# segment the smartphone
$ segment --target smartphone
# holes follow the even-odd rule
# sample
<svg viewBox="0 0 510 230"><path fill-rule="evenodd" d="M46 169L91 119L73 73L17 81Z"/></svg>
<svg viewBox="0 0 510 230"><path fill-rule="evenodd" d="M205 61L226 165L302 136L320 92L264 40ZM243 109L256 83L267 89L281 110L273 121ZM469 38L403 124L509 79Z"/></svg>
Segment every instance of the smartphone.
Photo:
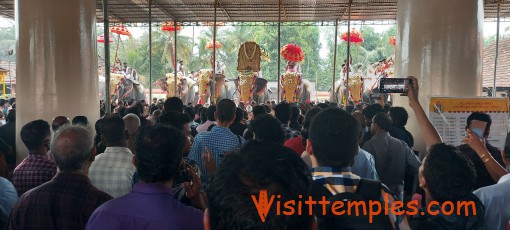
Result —
<svg viewBox="0 0 510 230"><path fill-rule="evenodd" d="M484 137L484 133L486 129L487 125L487 122L477 120L473 120L472 119L471 124L469 128L480 138L482 138Z"/></svg>
<svg viewBox="0 0 510 230"><path fill-rule="evenodd" d="M410 80L406 78L381 78L380 81L380 86L379 88L381 93L407 93Z"/></svg>

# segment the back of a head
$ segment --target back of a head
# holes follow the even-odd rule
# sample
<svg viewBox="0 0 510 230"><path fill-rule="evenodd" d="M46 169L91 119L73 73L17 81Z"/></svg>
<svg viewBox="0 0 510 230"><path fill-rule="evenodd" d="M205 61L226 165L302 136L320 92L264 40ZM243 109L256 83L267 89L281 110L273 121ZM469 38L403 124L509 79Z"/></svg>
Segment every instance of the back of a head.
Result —
<svg viewBox="0 0 510 230"><path fill-rule="evenodd" d="M238 123L241 122L241 121L244 117L244 111L240 108L236 108L236 112L235 113L236 117L235 118L234 123Z"/></svg>
<svg viewBox="0 0 510 230"><path fill-rule="evenodd" d="M300 114L300 109L295 106L292 106L291 109L291 121L293 122L297 122Z"/></svg>
<svg viewBox="0 0 510 230"><path fill-rule="evenodd" d="M329 166L344 167L349 166L358 151L358 145L359 141L358 136L360 129L358 122L350 114L343 110L334 108L329 108L318 113L313 119L309 128L309 138L312 144L313 153L321 166Z"/></svg>
<svg viewBox="0 0 510 230"><path fill-rule="evenodd" d="M181 131L173 127L158 124L158 125L147 127L141 130L136 140L136 168L141 181L148 183L166 182L177 177L179 165L182 159L182 152L184 145L185 136Z"/></svg>
<svg viewBox="0 0 510 230"><path fill-rule="evenodd" d="M393 122L393 125L397 127L403 127L407 124L408 118L408 114L405 108L401 107L391 107L389 110L389 114Z"/></svg>
<svg viewBox="0 0 510 230"><path fill-rule="evenodd" d="M387 113L382 112L377 114L373 117L373 123L374 123L382 129L386 131L388 131L392 128L393 124L393 123L390 117Z"/></svg>
<svg viewBox="0 0 510 230"><path fill-rule="evenodd" d="M125 123L123 119L118 115L112 114L114 115L106 115L101 123L101 132L105 140L109 143L116 143L125 139L124 133L125 127Z"/></svg>
<svg viewBox="0 0 510 230"><path fill-rule="evenodd" d="M20 135L22 140L28 150L33 150L43 146L50 138L51 134L50 127L49 123L41 119L35 120L28 123L21 128Z"/></svg>
<svg viewBox="0 0 510 230"><path fill-rule="evenodd" d="M363 116L364 114L366 118L370 120L377 114L383 112L385 112L384 111L383 107L379 104L372 104L368 106L363 110Z"/></svg>
<svg viewBox="0 0 510 230"><path fill-rule="evenodd" d="M182 113L180 113L176 111L171 111L164 114L160 117L160 123L165 125L169 125L174 127L180 130L182 130L184 125L187 123L188 123L192 120L189 119L189 117Z"/></svg>
<svg viewBox="0 0 510 230"><path fill-rule="evenodd" d="M2 98L0 100L0 106L5 106L8 101Z"/></svg>
<svg viewBox="0 0 510 230"><path fill-rule="evenodd" d="M466 124L466 128L469 128L471 125L472 120L476 120L485 122L487 123L486 128L484 131L484 133L485 135L490 128L492 123L492 120L490 116L491 115L482 112L473 112L468 116Z"/></svg>
<svg viewBox="0 0 510 230"><path fill-rule="evenodd" d="M202 123L207 121L207 108L201 107L199 111L199 114L200 120Z"/></svg>
<svg viewBox="0 0 510 230"><path fill-rule="evenodd" d="M94 146L94 142L92 134L86 127L79 125L66 125L62 127L55 133L53 135L50 148L55 161L60 171L67 172L75 172L84 169L85 165L93 160L91 153Z"/></svg>
<svg viewBox="0 0 510 230"><path fill-rule="evenodd" d="M153 112L160 109L159 108L159 107L155 105L154 105L150 107L149 112L151 114L155 113Z"/></svg>
<svg viewBox="0 0 510 230"><path fill-rule="evenodd" d="M254 138L261 141L269 141L278 144L283 144L285 140L285 134L281 126L281 122L268 113L264 115L260 115L256 117L254 121L250 123L251 129L255 135Z"/></svg>
<svg viewBox="0 0 510 230"><path fill-rule="evenodd" d="M309 128L311 123L313 119L318 113L322 111L322 109L318 107L307 111L307 112L305 115L301 132L302 138L304 145L306 145L306 140L308 139L309 135Z"/></svg>
<svg viewBox="0 0 510 230"><path fill-rule="evenodd" d="M322 109L326 109L330 106L326 103L321 103L317 104L317 108L318 107Z"/></svg>
<svg viewBox="0 0 510 230"><path fill-rule="evenodd" d="M289 121L291 117L291 105L287 103L283 102L276 106L274 110L275 112L275 117L283 124L287 124Z"/></svg>
<svg viewBox="0 0 510 230"><path fill-rule="evenodd" d="M472 193L474 187L476 176L475 170L471 162L453 146L450 146L443 143L432 146L423 163L423 170L422 174L427 182L427 187L433 199L439 202L446 201L455 201L463 198Z"/></svg>
<svg viewBox="0 0 510 230"><path fill-rule="evenodd" d="M194 120L195 116L195 111L193 107L186 107L184 110L184 114L185 114L189 117L190 121Z"/></svg>
<svg viewBox="0 0 510 230"><path fill-rule="evenodd" d="M311 188L311 178L310 171L301 159L289 149L282 146L268 142L252 141L244 146L236 153L232 154L225 158L212 179L207 191L210 229L229 229L233 230L244 229L310 229L313 217L308 215L307 208L293 205L295 209L302 208L303 215L276 215L276 209L273 204L268 213L265 222L262 222L251 195L259 199L259 190L267 190L268 196L275 195L281 195L278 199L282 204L291 200L299 201L301 196L307 198Z"/></svg>
<svg viewBox="0 0 510 230"><path fill-rule="evenodd" d="M219 101L217 105L217 115L218 121L223 122L229 121L233 119L236 114L236 110L237 108L235 104L232 100L228 99L223 99Z"/></svg>
<svg viewBox="0 0 510 230"><path fill-rule="evenodd" d="M88 121L87 117L85 116L75 116L72 120L71 124L72 123L74 125L80 125L87 126L89 124Z"/></svg>
<svg viewBox="0 0 510 230"><path fill-rule="evenodd" d="M171 98L167 98L164 103L164 111L167 112L172 111L183 112L184 106L184 105L181 99L177 97L169 97Z"/></svg>
<svg viewBox="0 0 510 230"><path fill-rule="evenodd" d="M256 116L267 114L267 112L264 106L261 106L260 105L253 107L253 108L252 112L254 117L258 117Z"/></svg>
<svg viewBox="0 0 510 230"><path fill-rule="evenodd" d="M71 121L65 116L56 116L52 121L51 127L53 132L55 132L61 127L65 125L67 125L71 124Z"/></svg>
<svg viewBox="0 0 510 230"><path fill-rule="evenodd" d="M137 115L133 114L127 114L127 115L123 117L123 119L125 123L125 130L127 130L131 137L132 134L136 134L139 129L141 125L140 119Z"/></svg>
<svg viewBox="0 0 510 230"><path fill-rule="evenodd" d="M124 116L128 114L134 114L138 116L142 116L141 115L142 112L138 106L133 106L128 108L127 108L125 112Z"/></svg>
<svg viewBox="0 0 510 230"><path fill-rule="evenodd" d="M210 105L212 106L207 107L206 112L206 117L208 121L216 121L215 113L217 109L218 108L214 105Z"/></svg>
<svg viewBox="0 0 510 230"><path fill-rule="evenodd" d="M6 121L9 122L15 122L16 120L16 109L11 109L8 113L6 117Z"/></svg>

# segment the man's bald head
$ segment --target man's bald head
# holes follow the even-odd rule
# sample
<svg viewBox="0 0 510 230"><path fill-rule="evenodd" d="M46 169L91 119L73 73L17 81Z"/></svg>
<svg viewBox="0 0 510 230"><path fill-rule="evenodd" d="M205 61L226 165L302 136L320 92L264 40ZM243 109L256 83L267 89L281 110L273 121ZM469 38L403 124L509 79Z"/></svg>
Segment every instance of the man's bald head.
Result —
<svg viewBox="0 0 510 230"><path fill-rule="evenodd" d="M88 163L90 162L91 154L94 154L94 146L92 133L85 127L78 125L66 125L59 129L53 136L50 147L52 153L59 170L65 172L76 172L88 167Z"/></svg>
<svg viewBox="0 0 510 230"><path fill-rule="evenodd" d="M54 118L52 122L52 131L55 132L61 127L67 124L69 124L71 123L69 119L70 118L68 118L64 116L58 116Z"/></svg>

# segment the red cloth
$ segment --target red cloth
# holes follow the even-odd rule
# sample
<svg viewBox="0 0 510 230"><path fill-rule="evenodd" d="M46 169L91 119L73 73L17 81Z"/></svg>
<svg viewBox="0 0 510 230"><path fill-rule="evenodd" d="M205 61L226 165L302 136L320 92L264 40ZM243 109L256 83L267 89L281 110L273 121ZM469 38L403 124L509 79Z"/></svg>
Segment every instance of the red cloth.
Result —
<svg viewBox="0 0 510 230"><path fill-rule="evenodd" d="M301 156L302 154L305 150L306 146L303 145L302 140L302 136L300 136L290 139L284 143L284 146L289 148L293 150L298 156Z"/></svg>

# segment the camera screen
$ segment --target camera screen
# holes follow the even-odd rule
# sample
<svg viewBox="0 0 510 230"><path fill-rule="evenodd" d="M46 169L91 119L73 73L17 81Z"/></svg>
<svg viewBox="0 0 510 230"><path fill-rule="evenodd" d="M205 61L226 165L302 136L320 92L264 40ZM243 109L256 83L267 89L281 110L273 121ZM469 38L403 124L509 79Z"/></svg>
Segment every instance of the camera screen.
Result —
<svg viewBox="0 0 510 230"><path fill-rule="evenodd" d="M382 78L380 81L380 89L381 93L403 93L407 92L407 82L405 82L409 79L403 78Z"/></svg>

